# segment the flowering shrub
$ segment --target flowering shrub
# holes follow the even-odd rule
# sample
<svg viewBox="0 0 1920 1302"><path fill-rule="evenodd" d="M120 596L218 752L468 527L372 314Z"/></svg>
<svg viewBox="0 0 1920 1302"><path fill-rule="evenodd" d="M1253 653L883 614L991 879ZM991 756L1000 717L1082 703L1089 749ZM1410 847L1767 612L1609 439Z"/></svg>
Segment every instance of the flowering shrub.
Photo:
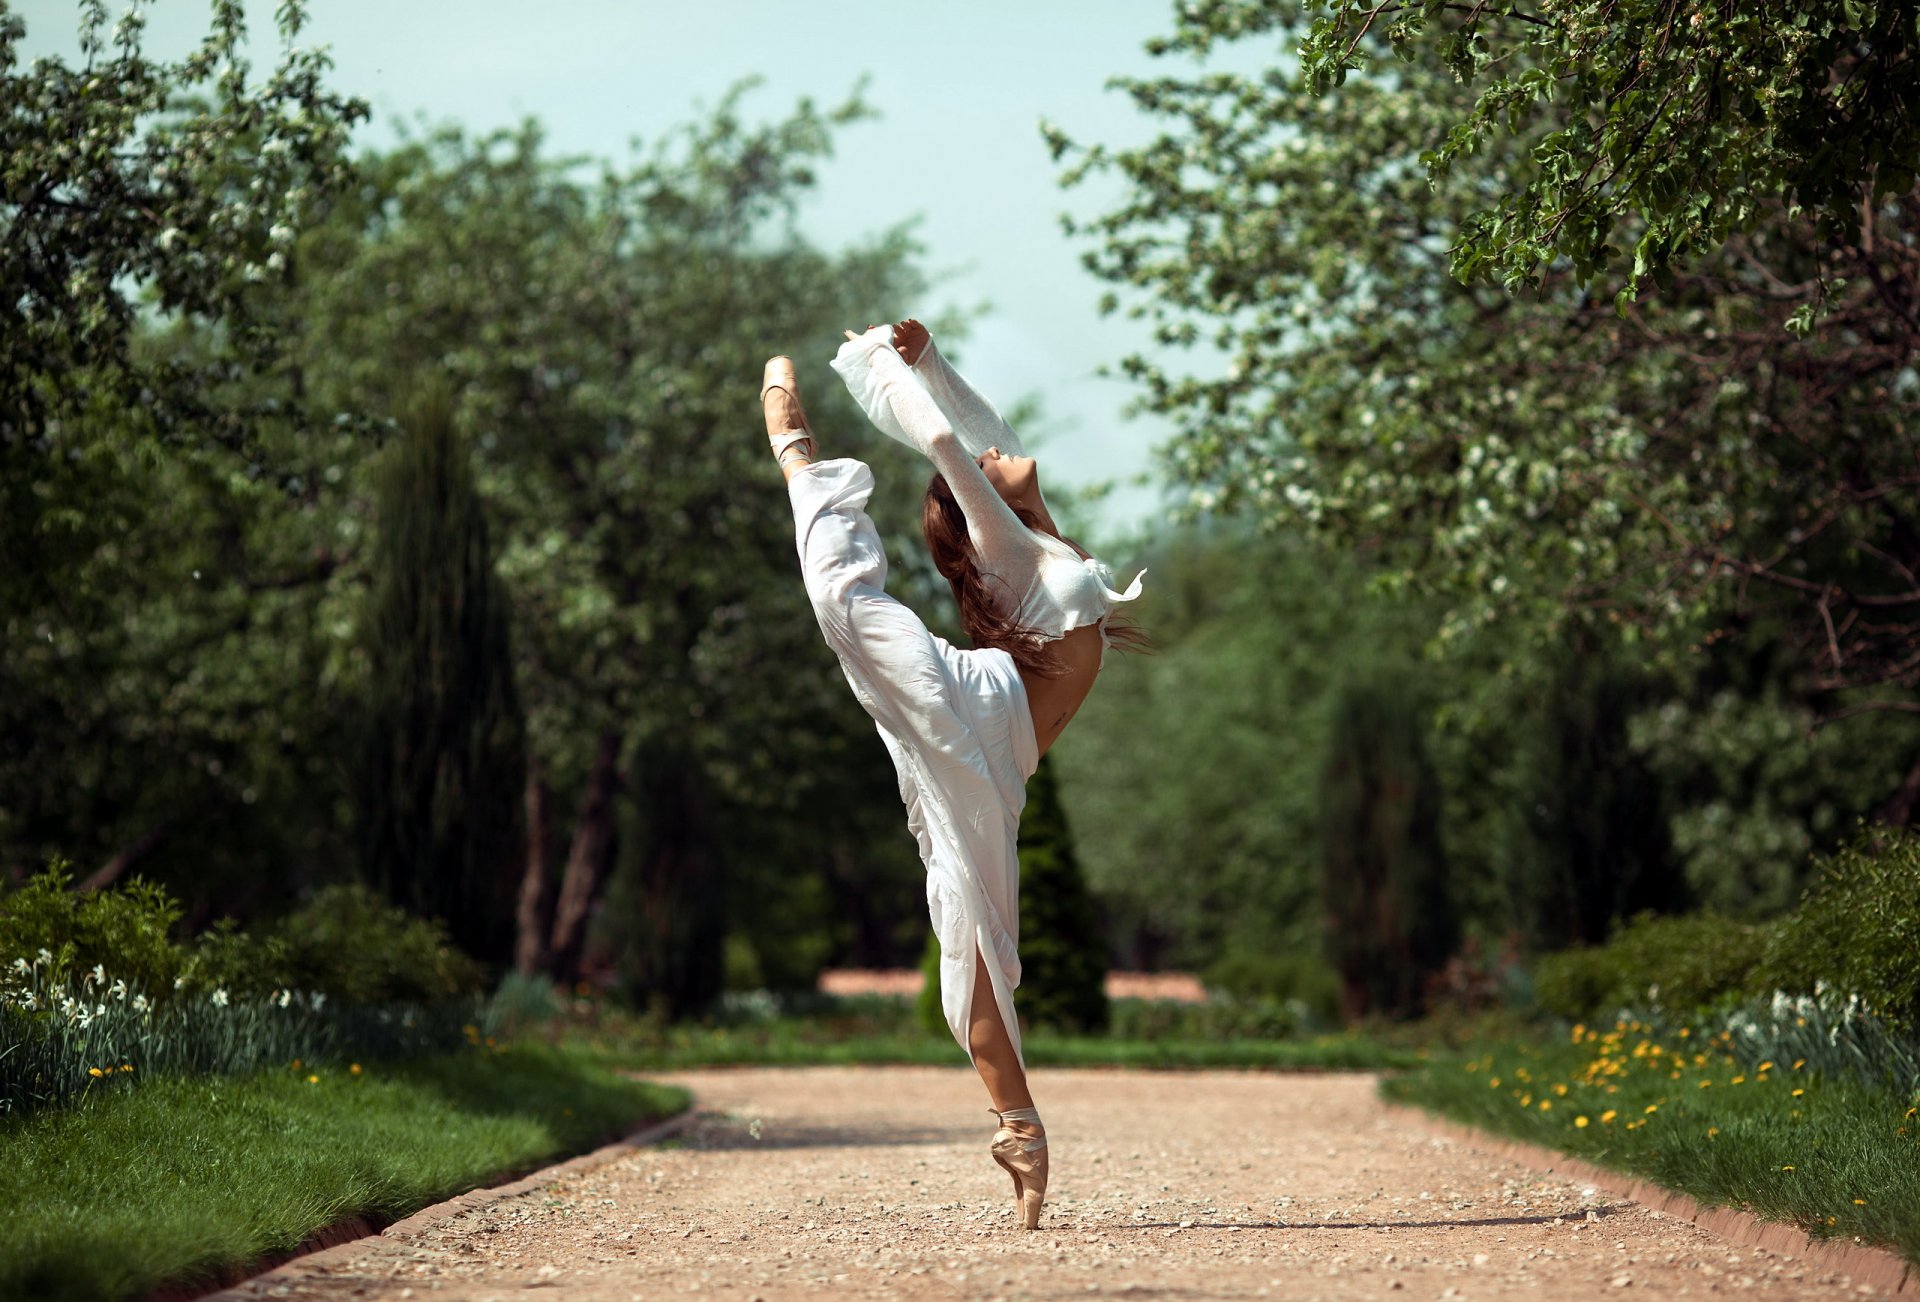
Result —
<svg viewBox="0 0 1920 1302"><path fill-rule="evenodd" d="M1865 1006L1898 1031L1920 1033L1920 834L1905 828L1870 826L1820 865L1804 900L1794 913L1776 925L1759 971L1759 994L1774 987L1804 994L1823 982L1858 995Z"/></svg>
<svg viewBox="0 0 1920 1302"><path fill-rule="evenodd" d="M202 993L183 989L161 1002L100 966L63 980L54 954L44 948L31 958L16 958L0 975L0 1112L12 1112L72 1100L98 1089L123 1087L156 1075L235 1074L270 1066L445 1051L478 1040L488 1020L484 1001L473 997L430 1004L352 1005L284 988L266 995L234 995L222 986Z"/></svg>

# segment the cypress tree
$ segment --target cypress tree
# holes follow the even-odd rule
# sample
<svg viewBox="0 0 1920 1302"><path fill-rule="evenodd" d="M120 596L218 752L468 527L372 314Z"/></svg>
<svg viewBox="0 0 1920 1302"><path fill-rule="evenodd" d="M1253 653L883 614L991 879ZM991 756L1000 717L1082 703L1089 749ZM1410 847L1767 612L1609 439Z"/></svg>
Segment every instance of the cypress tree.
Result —
<svg viewBox="0 0 1920 1302"><path fill-rule="evenodd" d="M1020 950L1023 974L1017 1002L1022 1016L1030 1025L1082 1032L1105 1031L1110 1017L1105 988L1108 953L1097 909L1079 867L1052 760L1043 758L1030 781L1019 836L1020 890Z"/></svg>
<svg viewBox="0 0 1920 1302"><path fill-rule="evenodd" d="M459 947L490 964L506 965L512 958L514 893L521 853L520 819L525 766L525 724L513 681L507 598L494 568L483 511L448 394L435 387L418 396L379 471L371 589L363 612L361 640L368 662L368 688L355 783L361 867L367 879L402 909L442 920Z"/></svg>
<svg viewBox="0 0 1920 1302"><path fill-rule="evenodd" d="M1459 924L1450 899L1439 832L1440 788L1426 754L1418 705L1398 680L1383 674L1348 683L1337 700L1322 787L1322 882L1328 958L1341 980L1343 1012L1350 1018L1376 1013L1405 1017L1419 1012L1424 978L1445 962L1458 940Z"/></svg>

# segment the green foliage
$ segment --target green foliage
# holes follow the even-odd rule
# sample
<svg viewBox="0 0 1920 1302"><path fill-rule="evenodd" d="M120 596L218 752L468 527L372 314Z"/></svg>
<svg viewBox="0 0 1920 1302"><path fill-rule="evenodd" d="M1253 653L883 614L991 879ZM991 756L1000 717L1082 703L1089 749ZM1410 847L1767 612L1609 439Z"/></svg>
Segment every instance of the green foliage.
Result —
<svg viewBox="0 0 1920 1302"><path fill-rule="evenodd" d="M116 888L83 893L72 891L68 864L58 861L16 889L0 891L0 965L40 961L47 980L61 984L96 966L103 966L115 976L149 992L171 991L184 957L171 934L181 915L180 907L162 887L136 879ZM44 961L37 958L43 949L49 955Z"/></svg>
<svg viewBox="0 0 1920 1302"><path fill-rule="evenodd" d="M1340 1014L1340 980L1321 955L1310 953L1230 950L1205 969L1202 980L1208 990L1221 992L1243 1002L1296 1004L1308 1021L1324 1024L1336 1023Z"/></svg>
<svg viewBox="0 0 1920 1302"><path fill-rule="evenodd" d="M940 980L941 950L937 934L930 932L919 965L923 985L914 1001L914 1017L918 1026L929 1033L951 1036L942 1005Z"/></svg>
<svg viewBox="0 0 1920 1302"><path fill-rule="evenodd" d="M1019 834L1020 950L1022 976L1017 998L1018 1013L1031 1026L1091 1034L1106 1029L1109 1013L1104 983L1109 960L1097 910L1078 863L1053 764L1044 756L1028 784L1028 795Z"/></svg>
<svg viewBox="0 0 1920 1302"><path fill-rule="evenodd" d="M525 726L514 685L506 594L494 568L486 523L448 394L429 385L417 396L379 475L379 515L371 561L373 580L362 621L368 683L356 780L362 870L397 906L442 921L459 947L482 961L503 967L512 960L514 906L523 858L520 810L525 767Z"/></svg>
<svg viewBox="0 0 1920 1302"><path fill-rule="evenodd" d="M444 926L435 920L411 917L362 885L328 886L273 927L272 934L284 951L286 965L273 984L293 989L320 992L346 1003L428 1002L476 994L484 987L483 968L449 942Z"/></svg>
<svg viewBox="0 0 1920 1302"><path fill-rule="evenodd" d="M1403 62L1433 54L1478 96L1420 160L1432 181L1444 185L1497 139L1513 137L1527 163L1465 220L1451 242L1454 274L1535 287L1556 257L1570 260L1577 280L1622 283L1621 302L1629 303L1646 276L1666 288L1677 268L1731 236L1782 220L1784 210L1806 209L1823 238L1845 246L1860 238L1860 211L1912 191L1920 164L1920 129L1906 109L1920 92L1911 9L1906 4L1824 0L1689 7L1644 1L1555 6L1546 18L1517 8L1401 6L1375 28L1382 10L1364 0L1316 0L1307 9L1316 16L1299 49L1302 78L1319 93L1370 67L1389 46ZM1280 5L1257 3L1208 6L1211 32L1231 32L1239 13L1271 14Z"/></svg>
<svg viewBox="0 0 1920 1302"><path fill-rule="evenodd" d="M1861 829L1849 842L1819 864L1805 901L1772 930L1759 973L1760 994L1768 988L1808 994L1824 985L1858 997L1866 1007L1897 1030L1911 1035L1920 1029L1920 925L1920 835L1906 829L1873 826Z"/></svg>
<svg viewBox="0 0 1920 1302"><path fill-rule="evenodd" d="M1370 1014L1405 1017L1420 1010L1426 978L1442 965L1460 939L1460 921L1450 897L1439 827L1440 791L1426 755L1420 709L1401 677L1357 678L1341 689L1322 780L1321 889L1326 918L1325 951L1340 980L1342 1009L1350 1019Z"/></svg>
<svg viewBox="0 0 1920 1302"><path fill-rule="evenodd" d="M1341 548L1368 548L1403 586L1444 596L1443 649L1498 621L1515 661L1564 643L1569 626L1635 645L1644 664L1685 665L1713 635L1783 626L1805 668L1796 689L1819 710L1845 704L1822 694L1854 685L1911 684L1916 550L1903 501L1916 435L1914 265L1893 251L1911 244L1914 128L1906 121L1889 135L1889 171L1865 166L1866 135L1806 157L1834 184L1809 211L1847 212L1852 243L1841 250L1783 197L1756 198L1757 175L1715 171L1771 130L1743 97L1780 91L1777 107L1828 101L1845 114L1890 104L1917 64L1897 63L1896 6L1863 6L1851 36L1839 0L1728 9L1731 20L1670 6L1650 25L1635 6L1574 6L1548 23L1493 9L1397 11L1406 59L1376 73L1327 76L1373 6L1334 0L1319 7L1340 20L1311 32L1295 7L1272 0L1217 0L1180 9L1160 54L1202 57L1229 41L1266 67L1254 73L1185 63L1120 86L1164 128L1133 149L1082 148L1051 132L1069 184L1104 174L1125 184L1120 202L1084 226L1090 267L1114 287L1107 306L1153 323L1157 348L1121 362L1146 407L1176 422L1171 467L1198 509L1238 507ZM1567 209L1529 187L1570 185L1628 119L1665 124L1616 162L1655 169L1660 198L1646 220L1679 223L1663 234ZM1533 228L1558 223L1560 240L1646 242L1644 272L1685 250L1670 289L1622 314L1575 283L1588 272ZM1645 65L1643 81L1693 92L1605 93L1654 30L1685 21L1685 40ZM1513 129L1476 134L1436 186L1428 168L1481 107L1515 93ZM1460 82L1441 25L1508 33L1486 48L1503 59ZM1540 281L1523 297L1452 271L1494 248ZM1825 327L1805 340L1787 331L1831 287ZM1792 56L1745 66L1738 94L1722 80L1775 37ZM1889 70L1872 88L1824 79L1837 66ZM1697 150L1662 132L1684 120L1718 143ZM1811 118L1794 147L1829 139ZM1737 62L1706 60L1702 40ZM1292 55L1310 37L1304 71ZM1474 225L1489 210L1504 226Z"/></svg>
<svg viewBox="0 0 1920 1302"><path fill-rule="evenodd" d="M1061 797L1076 828L1098 830L1098 852L1084 859L1089 884L1105 912L1120 966L1204 969L1228 954L1318 953L1320 942L1317 847L1322 817L1318 786L1338 683L1348 668L1414 656L1429 632L1430 607L1373 593L1363 560L1319 551L1293 536L1262 536L1227 521L1170 533L1134 553L1150 572L1141 614L1157 645L1151 656L1108 656L1097 692L1050 755L1060 766ZM1496 905L1501 895L1471 881L1462 894L1484 893Z"/></svg>
<svg viewBox="0 0 1920 1302"><path fill-rule="evenodd" d="M1617 930L1605 944L1573 949L1540 957L1534 971L1535 992L1541 1008L1575 1021L1609 1016L1621 1009L1641 1009L1653 1004L1684 1017L1726 998L1754 991L1770 940L1769 929L1707 912L1681 916L1639 915Z"/></svg>
<svg viewBox="0 0 1920 1302"><path fill-rule="evenodd" d="M1666 794L1628 743L1633 713L1656 699L1660 684L1591 655L1569 655L1551 667L1522 763L1528 781L1521 805L1532 843L1510 885L1522 934L1535 945L1550 948L1602 940L1615 922L1644 910L1673 911L1686 903L1686 885L1670 843Z"/></svg>

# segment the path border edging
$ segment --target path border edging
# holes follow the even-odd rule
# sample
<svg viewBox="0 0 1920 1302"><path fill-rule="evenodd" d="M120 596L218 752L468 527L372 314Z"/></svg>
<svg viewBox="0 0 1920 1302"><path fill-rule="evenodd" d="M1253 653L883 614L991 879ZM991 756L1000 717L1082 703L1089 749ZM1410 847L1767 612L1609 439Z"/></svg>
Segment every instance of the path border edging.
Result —
<svg viewBox="0 0 1920 1302"><path fill-rule="evenodd" d="M1844 1273L1858 1283L1896 1295L1920 1295L1920 1267L1887 1249L1858 1242L1814 1239L1795 1224L1765 1219L1738 1209L1707 1204L1655 1182L1613 1171L1557 1150L1483 1130L1412 1105L1382 1100L1387 1109L1418 1119L1454 1139L1555 1174L1582 1180L1665 1215L1685 1220L1734 1243L1785 1255L1818 1267Z"/></svg>
<svg viewBox="0 0 1920 1302"><path fill-rule="evenodd" d="M483 1186L426 1207L382 1227L358 1216L315 1231L290 1253L266 1259L272 1263L241 1278L202 1292L175 1293L167 1286L148 1295L148 1299L198 1299L202 1302L256 1302L262 1285L293 1282L293 1277L347 1256L366 1239L379 1236L408 1241L433 1223L519 1196L632 1151L664 1141L692 1124L699 1109L691 1099L686 1109L661 1121L653 1122L586 1153L534 1171L522 1177L495 1185Z"/></svg>

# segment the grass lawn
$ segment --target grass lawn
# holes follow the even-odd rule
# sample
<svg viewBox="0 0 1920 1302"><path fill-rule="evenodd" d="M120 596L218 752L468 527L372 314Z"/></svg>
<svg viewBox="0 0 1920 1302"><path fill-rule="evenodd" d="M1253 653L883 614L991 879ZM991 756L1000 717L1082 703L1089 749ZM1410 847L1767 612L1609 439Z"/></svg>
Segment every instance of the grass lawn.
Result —
<svg viewBox="0 0 1920 1302"><path fill-rule="evenodd" d="M325 1225L356 1215L394 1219L440 1199L594 1145L606 1137L685 1107L685 1092L627 1080L584 1055L538 1047L513 1047L347 1070L283 1070L246 1077L160 1080L0 1125L0 1297L50 1302L135 1296L162 1283L201 1278L292 1246Z"/></svg>
<svg viewBox="0 0 1920 1302"><path fill-rule="evenodd" d="M1846 1080L1811 1075L1791 1060L1742 1069L1722 1043L1686 1030L1660 1036L1635 1022L1598 1032L1576 1027L1569 1041L1550 1044L1509 1043L1466 1057L1432 1060L1418 1070L1384 1081L1383 1093L1474 1125L1577 1155L1594 1163L1645 1178L1712 1204L1732 1206L1801 1226L1815 1236L1846 1237L1887 1246L1920 1263L1920 1112L1913 1099Z"/></svg>
<svg viewBox="0 0 1920 1302"><path fill-rule="evenodd" d="M843 1025L826 1018L779 1018L738 1026L677 1026L651 1031L627 1027L571 1030L565 1043L611 1064L649 1072L719 1065L786 1066L835 1065L924 1065L964 1067L967 1059L950 1036L917 1030L871 1027L856 1021ZM1279 1070L1384 1070L1418 1065L1424 1055L1417 1050L1383 1044L1369 1037L1345 1034L1296 1039L1125 1038L1113 1036L1067 1036L1035 1031L1024 1038L1024 1053L1029 1066L1172 1068L1245 1068Z"/></svg>

